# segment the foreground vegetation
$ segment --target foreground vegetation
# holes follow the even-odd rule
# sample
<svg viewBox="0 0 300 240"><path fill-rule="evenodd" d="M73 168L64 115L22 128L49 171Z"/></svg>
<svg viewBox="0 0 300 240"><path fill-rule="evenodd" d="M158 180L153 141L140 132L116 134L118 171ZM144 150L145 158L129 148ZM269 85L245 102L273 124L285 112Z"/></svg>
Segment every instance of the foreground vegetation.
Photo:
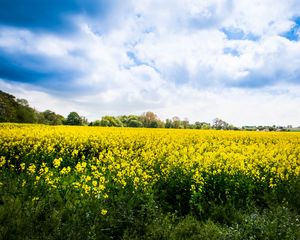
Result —
<svg viewBox="0 0 300 240"><path fill-rule="evenodd" d="M300 133L278 133L178 130L83 127L32 125L0 124L0 238L5 239L241 239L300 239L299 211L300 207Z"/></svg>

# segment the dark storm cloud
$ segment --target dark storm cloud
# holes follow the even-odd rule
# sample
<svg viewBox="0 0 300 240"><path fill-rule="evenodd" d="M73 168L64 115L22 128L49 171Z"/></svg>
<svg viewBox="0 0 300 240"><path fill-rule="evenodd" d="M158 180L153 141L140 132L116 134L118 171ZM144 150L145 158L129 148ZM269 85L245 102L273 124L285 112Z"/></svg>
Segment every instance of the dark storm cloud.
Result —
<svg viewBox="0 0 300 240"><path fill-rule="evenodd" d="M50 58L46 58L43 56L35 54L13 53L0 49L0 78L6 80L16 82L24 83L33 85L37 87L48 89L52 89L54 91L74 90L76 88L71 84L71 80L81 77L82 73L74 68L63 67L59 64L58 59Z"/></svg>

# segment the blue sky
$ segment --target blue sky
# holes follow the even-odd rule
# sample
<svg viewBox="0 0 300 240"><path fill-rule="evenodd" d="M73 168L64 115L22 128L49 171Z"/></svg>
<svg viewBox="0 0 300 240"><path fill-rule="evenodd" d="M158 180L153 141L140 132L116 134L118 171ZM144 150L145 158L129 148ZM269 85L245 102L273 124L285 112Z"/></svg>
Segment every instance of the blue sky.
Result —
<svg viewBox="0 0 300 240"><path fill-rule="evenodd" d="M104 115L139 114L146 111L153 111L162 119L175 116L193 121L197 120L211 122L213 118L218 117L236 125L258 125L271 124L300 126L300 3L296 0L205 0L201 1L197 0L143 0L139 1L101 0L0 0L0 89L21 98L27 98L31 105L41 111L50 109L65 116L73 110L93 121Z"/></svg>

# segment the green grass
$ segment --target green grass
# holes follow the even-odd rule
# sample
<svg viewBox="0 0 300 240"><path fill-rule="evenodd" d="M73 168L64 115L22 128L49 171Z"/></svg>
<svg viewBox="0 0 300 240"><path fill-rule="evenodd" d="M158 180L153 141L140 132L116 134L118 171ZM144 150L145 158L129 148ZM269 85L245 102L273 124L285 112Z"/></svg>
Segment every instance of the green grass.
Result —
<svg viewBox="0 0 300 240"><path fill-rule="evenodd" d="M239 204L235 206L228 202L211 201L216 196L210 192L205 199L211 203L205 206L201 215L194 208L185 206L186 211L181 212L179 206L175 204L172 208L166 208L167 201L163 197L159 198L154 195L145 194L137 192L133 193L126 190L116 190L107 204L108 214L104 216L100 214L101 204L97 199L79 195L75 192L63 193L56 190L51 190L40 191L40 199L32 201L33 189L28 188L22 189L18 188L17 178L12 175L1 174L0 179L7 184L0 189L0 239L91 239L122 239L127 240L132 239L141 240L159 239L164 240L207 239L211 240L218 239L230 240L235 239L261 239L296 240L300 239L300 224L299 205L297 205L297 185L291 186L282 190L281 194L272 195L271 193L263 198L264 204L253 203L245 207ZM289 193L295 197L295 205L290 205L280 198L287 197ZM182 200L181 204L192 204L191 201Z"/></svg>

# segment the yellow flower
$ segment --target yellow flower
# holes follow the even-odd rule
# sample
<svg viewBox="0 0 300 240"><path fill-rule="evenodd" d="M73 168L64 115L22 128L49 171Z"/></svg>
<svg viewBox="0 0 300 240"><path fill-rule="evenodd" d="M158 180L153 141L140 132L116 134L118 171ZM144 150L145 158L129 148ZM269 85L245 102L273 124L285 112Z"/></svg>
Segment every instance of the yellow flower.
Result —
<svg viewBox="0 0 300 240"><path fill-rule="evenodd" d="M92 184L95 188L97 185L97 181L92 181Z"/></svg>
<svg viewBox="0 0 300 240"><path fill-rule="evenodd" d="M75 167L77 172L80 173L84 172L85 168L86 168L87 164L86 162L81 162L83 163L78 162Z"/></svg>
<svg viewBox="0 0 300 240"><path fill-rule="evenodd" d="M64 175L70 173L71 172L71 168L69 165L68 167L64 167L60 172L60 174Z"/></svg>
<svg viewBox="0 0 300 240"><path fill-rule="evenodd" d="M91 177L89 176L87 176L86 179L87 183L89 181L91 181Z"/></svg>
<svg viewBox="0 0 300 240"><path fill-rule="evenodd" d="M53 161L53 165L56 169L57 168L61 165L62 159L63 158L57 158L59 159L54 159Z"/></svg>
<svg viewBox="0 0 300 240"><path fill-rule="evenodd" d="M2 156L0 158L0 167L4 166L6 162L5 158L6 157Z"/></svg>
<svg viewBox="0 0 300 240"><path fill-rule="evenodd" d="M21 163L20 166L22 171L25 170L25 166L26 164L25 163Z"/></svg>
<svg viewBox="0 0 300 240"><path fill-rule="evenodd" d="M36 167L34 164L30 164L30 165L27 170L30 175L34 174L35 173Z"/></svg>
<svg viewBox="0 0 300 240"><path fill-rule="evenodd" d="M101 215L105 216L106 215L108 211L106 209L102 209L101 211Z"/></svg>
<svg viewBox="0 0 300 240"><path fill-rule="evenodd" d="M23 188L26 184L26 180L23 180L22 182L22 186Z"/></svg>
<svg viewBox="0 0 300 240"><path fill-rule="evenodd" d="M108 194L105 193L103 196L104 199L107 199L109 197Z"/></svg>

